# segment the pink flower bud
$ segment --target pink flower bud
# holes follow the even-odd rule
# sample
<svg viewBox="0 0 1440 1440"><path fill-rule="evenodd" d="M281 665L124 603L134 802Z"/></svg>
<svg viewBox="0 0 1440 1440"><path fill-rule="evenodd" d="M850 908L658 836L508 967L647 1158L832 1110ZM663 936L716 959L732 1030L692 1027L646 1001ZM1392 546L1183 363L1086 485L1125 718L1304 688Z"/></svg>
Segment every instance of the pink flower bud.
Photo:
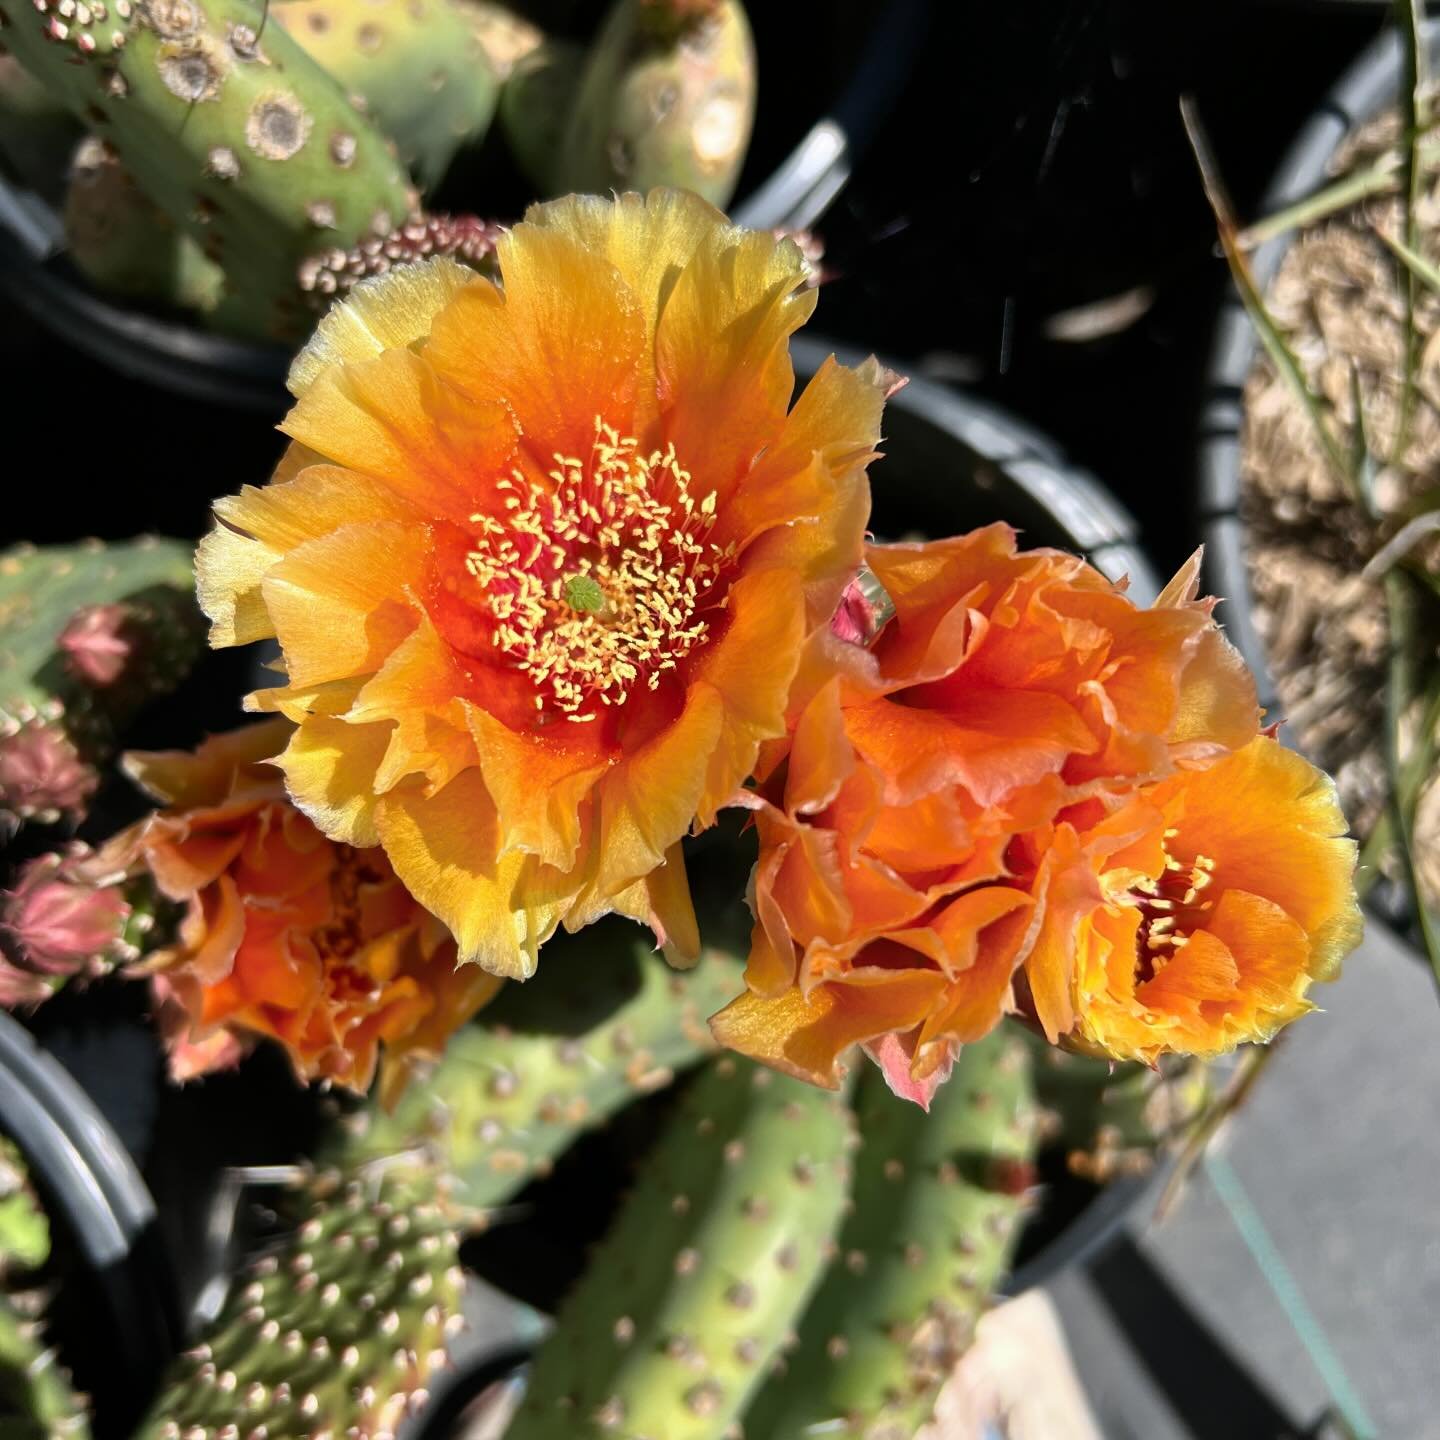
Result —
<svg viewBox="0 0 1440 1440"><path fill-rule="evenodd" d="M23 867L17 886L6 896L0 921L22 969L60 977L100 966L121 941L131 908L115 884L94 883L75 871L87 852L77 851L68 856L52 854L39 857Z"/></svg>
<svg viewBox="0 0 1440 1440"><path fill-rule="evenodd" d="M843 641L866 648L873 643L895 612L895 607L884 587L868 568L863 567L845 587L831 623L831 631Z"/></svg>
<svg viewBox="0 0 1440 1440"><path fill-rule="evenodd" d="M78 819L99 782L95 771L80 758L78 751L57 724L36 721L22 727L13 734L0 739L0 812L26 818L58 819L62 813Z"/></svg>
<svg viewBox="0 0 1440 1440"><path fill-rule="evenodd" d="M76 611L58 638L59 647L65 653L67 666L80 678L95 687L107 687L119 679L134 651L134 638L126 633L132 616L129 607L119 602L85 607Z"/></svg>

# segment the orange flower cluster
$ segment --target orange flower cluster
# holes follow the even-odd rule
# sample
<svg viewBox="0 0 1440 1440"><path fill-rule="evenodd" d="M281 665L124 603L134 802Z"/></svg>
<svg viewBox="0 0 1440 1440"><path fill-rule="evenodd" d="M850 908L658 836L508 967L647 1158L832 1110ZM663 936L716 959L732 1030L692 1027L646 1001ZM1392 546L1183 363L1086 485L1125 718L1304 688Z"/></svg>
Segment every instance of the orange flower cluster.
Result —
<svg viewBox="0 0 1440 1440"><path fill-rule="evenodd" d="M470 1018L502 982L475 967L458 968L454 939L406 892L380 850L360 850L328 840L289 802L272 760L289 739L290 724L273 719L208 741L194 753L131 754L125 764L131 775L168 806L110 843L109 855L152 876L160 893L185 907L175 944L151 954L144 968L153 977L174 1078L182 1080L237 1060L247 1040L266 1035L284 1046L301 1080L324 1080L364 1092L381 1064L383 1096L397 1095L414 1061L439 1055L450 1032Z"/></svg>
<svg viewBox="0 0 1440 1440"><path fill-rule="evenodd" d="M461 958L508 977L531 974L540 944L562 923L573 930L613 909L647 921L683 955L699 952L679 841L694 823L708 824L750 773L760 743L784 734L787 698L808 633L825 625L860 556L870 497L864 470L875 449L888 376L826 364L795 403L788 341L816 303L803 256L791 242L736 228L694 195L659 192L610 200L576 196L538 207L497 243L503 288L448 260L412 266L361 284L329 314L290 374L297 403L282 426L295 442L271 485L223 501L197 559L198 588L219 646L276 637L288 683L250 698L297 724L280 761L292 799L330 838L361 848L381 846L402 882L455 933Z"/></svg>
<svg viewBox="0 0 1440 1440"><path fill-rule="evenodd" d="M897 1091L926 1104L961 1044L986 1034L1009 1009L1027 1012L1052 1041L1150 1063L1167 1051L1206 1055L1269 1036L1305 1009L1310 980L1328 977L1360 932L1352 882L1354 850L1328 780L1261 730L1253 682L1196 593L1196 561L1146 610L1078 558L1049 551L1020 552L1011 529L999 524L950 541L871 547L867 560L895 612L868 651L830 636L814 644L799 682L789 740L766 748L752 799L762 846L752 893L756 922L745 993L711 1022L723 1043L820 1084L835 1085L845 1050L867 1045Z"/></svg>
<svg viewBox="0 0 1440 1440"><path fill-rule="evenodd" d="M868 478L892 375L826 363L795 402L788 341L816 304L795 245L734 227L694 196L660 192L544 204L497 242L500 285L441 260L363 282L327 316L291 371L290 449L270 485L222 501L197 558L198 589L218 646L277 639L286 683L250 696L250 707L284 716L283 787L215 754L146 762L146 782L190 806L144 831L145 862L191 914L163 974L201 1034L232 1025L282 1038L302 1071L363 1085L382 1040L392 1057L434 1047L500 976L528 977L546 938L615 910L649 923L677 958L699 953L680 841L731 803L751 806L760 838L748 989L712 1022L724 1043L821 1084L834 1084L846 1049L868 1046L898 1090L924 1102L960 1046L1020 1010L1057 1043L1151 1061L1168 1050L1205 1054L1268 1035L1306 1008L1310 981L1327 976L1358 934L1351 847L1329 783L1262 731L1253 683L1197 593L1194 564L1147 610L1074 556L1020 550L1004 525L938 543L870 547L867 563L895 610L874 641L874 593L848 590L865 556Z"/></svg>

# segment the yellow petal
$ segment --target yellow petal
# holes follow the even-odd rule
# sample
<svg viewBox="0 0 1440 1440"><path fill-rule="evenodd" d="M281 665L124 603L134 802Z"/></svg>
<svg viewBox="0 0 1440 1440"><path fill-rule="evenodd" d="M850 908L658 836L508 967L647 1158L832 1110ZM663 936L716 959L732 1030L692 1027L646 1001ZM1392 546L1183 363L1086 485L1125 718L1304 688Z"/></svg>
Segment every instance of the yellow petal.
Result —
<svg viewBox="0 0 1440 1440"><path fill-rule="evenodd" d="M292 394L301 397L325 369L336 364L353 363L373 358L385 350L405 348L429 333L433 318L462 288L478 279L473 270L446 256L419 263L395 267L382 275L361 280L343 300L333 305L319 324L311 338L292 363L286 383Z"/></svg>
<svg viewBox="0 0 1440 1440"><path fill-rule="evenodd" d="M377 830L396 873L418 901L445 923L455 937L461 963L477 963L492 974L524 980L534 973L539 945L552 933L559 918L558 906L528 907L521 883L532 861L519 853L499 858L495 811L478 770L468 770L432 797L426 797L417 785L403 786L381 798L377 807Z"/></svg>
<svg viewBox="0 0 1440 1440"><path fill-rule="evenodd" d="M389 725L353 725L331 717L315 716L306 720L296 731L277 762L285 775L286 787L298 807L329 837L363 849L381 843L376 826L374 783L375 773L384 755L390 729Z"/></svg>

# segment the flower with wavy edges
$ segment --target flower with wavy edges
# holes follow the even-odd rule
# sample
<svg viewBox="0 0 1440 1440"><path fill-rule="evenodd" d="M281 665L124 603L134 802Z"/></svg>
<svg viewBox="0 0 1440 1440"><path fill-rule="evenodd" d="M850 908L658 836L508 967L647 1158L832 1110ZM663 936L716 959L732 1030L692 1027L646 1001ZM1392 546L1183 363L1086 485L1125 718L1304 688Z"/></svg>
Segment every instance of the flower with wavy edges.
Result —
<svg viewBox="0 0 1440 1440"><path fill-rule="evenodd" d="M326 835L357 847L381 846L405 886L454 931L461 958L506 976L531 974L540 943L562 922L572 930L613 909L649 921L681 956L698 949L679 840L693 825L706 826L748 776L761 743L783 734L787 698L807 635L825 624L860 557L872 458L889 377L874 363L855 371L828 361L793 405L788 339L814 309L803 257L791 243L734 227L693 195L662 191L607 200L575 196L536 208L497 244L501 286L445 261L409 267L361 285L327 317L290 374L297 403L282 426L295 442L271 484L218 503L219 524L198 552L198 589L219 646L276 636L287 681L250 701L297 722L280 762L292 798Z"/></svg>
<svg viewBox="0 0 1440 1440"><path fill-rule="evenodd" d="M383 1094L398 1094L415 1062L438 1057L449 1035L488 1000L502 981L473 967L458 967L454 939L404 890L380 849L361 850L326 838L288 800L273 760L291 737L292 725L273 719L209 740L194 752L131 753L125 769L166 807L111 842L105 854L151 876L161 895L185 907L174 943L152 952L140 971L153 977L175 1079L235 1062L239 1045L266 1036L283 1045L302 1080L323 1080L364 1092L381 1064Z"/></svg>
<svg viewBox="0 0 1440 1440"><path fill-rule="evenodd" d="M895 610L868 650L845 642L854 617L808 651L788 743L768 747L758 768L757 819L761 848L753 886L754 930L745 993L711 1022L721 1042L817 1083L838 1084L844 1051L860 1042L880 1060L895 1090L924 1103L947 1071L957 1046L986 1034L1015 1003L1012 979L1036 943L1052 893L1036 896L1024 836L1052 832L1057 814L1084 803L1105 812L1124 804L1136 786L1211 763L1248 743L1260 719L1253 682L1197 594L1197 562L1191 561L1152 608L1143 608L1083 560L1051 550L1020 551L1010 527L994 525L948 541L868 547L867 563Z"/></svg>

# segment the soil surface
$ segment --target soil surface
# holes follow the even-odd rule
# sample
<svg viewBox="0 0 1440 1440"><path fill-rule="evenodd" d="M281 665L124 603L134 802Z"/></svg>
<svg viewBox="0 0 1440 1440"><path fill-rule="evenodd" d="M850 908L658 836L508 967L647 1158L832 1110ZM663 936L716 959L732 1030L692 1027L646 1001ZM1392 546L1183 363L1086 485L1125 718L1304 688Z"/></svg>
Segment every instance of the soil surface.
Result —
<svg viewBox="0 0 1440 1440"><path fill-rule="evenodd" d="M1284 258L1268 295L1269 308L1324 408L1343 453L1357 443L1360 423L1371 454L1379 459L1372 486L1383 519L1377 526L1322 451L1311 417L1263 354L1246 385L1242 509L1248 528L1248 558L1257 619L1286 718L1307 754L1336 778L1347 816L1363 840L1384 814L1389 792L1385 754L1385 696L1388 638L1382 581L1363 578L1364 566L1402 522L1424 507L1440 480L1440 295L1417 285L1418 373L1404 453L1393 455L1402 411L1407 272L1378 235L1402 239L1403 213L1399 196L1382 194L1300 232ZM1336 175L1374 164L1399 141L1399 118L1393 112L1358 130L1336 156ZM1417 850L1431 895L1440 895L1440 787L1432 786L1417 822ZM1425 176L1418 216L1425 255L1440 260L1440 158L1436 156ZM1433 544L1412 553L1433 574L1440 573L1440 549Z"/></svg>

